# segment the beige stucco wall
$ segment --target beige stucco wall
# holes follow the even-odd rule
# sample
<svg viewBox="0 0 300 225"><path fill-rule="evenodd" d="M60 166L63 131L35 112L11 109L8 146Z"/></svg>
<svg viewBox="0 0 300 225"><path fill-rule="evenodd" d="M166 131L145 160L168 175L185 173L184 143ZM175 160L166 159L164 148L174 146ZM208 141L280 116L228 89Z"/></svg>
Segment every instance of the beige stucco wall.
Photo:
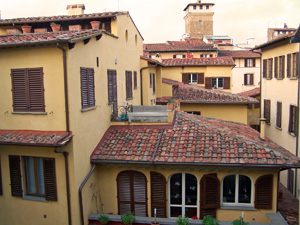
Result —
<svg viewBox="0 0 300 225"><path fill-rule="evenodd" d="M264 109L264 99L271 100L271 123L266 125L266 136L285 148L294 154L296 154L296 137L288 133L289 119L289 115L290 105L297 106L298 84L298 79L291 79L287 78L285 72L285 78L281 80L278 80L273 77L273 79L269 80L262 78L262 85L261 89L262 101L261 105L262 109L261 112L263 117ZM263 48L262 53L262 60L264 59L273 58L277 56L286 55L290 53L294 53L299 51L299 44L290 44L288 39L287 40L267 47ZM276 128L276 121L277 101L282 102L282 128L280 129ZM286 187L287 183L287 173L281 173L281 181ZM297 196L299 196L299 183L296 192ZM299 175L298 180L299 182L300 177ZM287 61L287 56L285 58ZM274 67L274 60L273 65Z"/></svg>
<svg viewBox="0 0 300 225"><path fill-rule="evenodd" d="M254 186L255 182L260 175L273 174L274 177L273 182L273 206L272 210L242 210L236 207L236 210L222 209L217 209L217 219L223 221L232 221L240 217L242 212L245 212L245 221L253 221L252 218L256 222L264 222L268 224L269 220L266 213L272 212L276 212L276 200L277 188L276 184L277 180L277 173L265 169L259 170L249 169L239 169L237 173L236 168L230 168L224 169L213 167L215 168L208 167L204 170L200 167L195 167L191 166L187 169L179 166L166 168L165 166L161 167L153 165L148 168L140 166L135 166L134 169L120 165L119 167L113 166L99 166L98 164L96 173L98 186L104 209L104 213L111 213L116 214L118 213L117 190L117 186L116 179L119 172L126 170L133 170L141 172L146 176L147 181L148 215L151 215L151 199L150 192L151 188L150 175L150 171L159 172L166 178L167 184L167 215L169 215L168 204L169 195L168 186L171 175L184 172L194 174L197 178L199 183L203 175L213 173L218 173L218 178L222 184L222 178L228 175L235 174L240 174L249 176L252 181L252 190L254 191L255 187ZM254 206L254 192L253 192L251 205ZM196 211L199 215L199 210Z"/></svg>
<svg viewBox="0 0 300 225"><path fill-rule="evenodd" d="M202 116L210 117L212 118L219 119L247 124L247 105L243 104L193 104L181 103L180 106L180 110L185 111L200 111Z"/></svg>

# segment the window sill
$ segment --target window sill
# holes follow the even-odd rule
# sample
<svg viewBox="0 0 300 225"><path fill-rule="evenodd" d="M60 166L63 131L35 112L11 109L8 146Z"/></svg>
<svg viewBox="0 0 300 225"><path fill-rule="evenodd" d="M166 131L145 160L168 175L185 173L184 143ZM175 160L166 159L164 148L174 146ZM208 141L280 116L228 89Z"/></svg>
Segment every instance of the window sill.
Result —
<svg viewBox="0 0 300 225"><path fill-rule="evenodd" d="M282 131L282 128L277 126L275 126L275 128Z"/></svg>
<svg viewBox="0 0 300 225"><path fill-rule="evenodd" d="M272 80L272 78L266 78L266 80Z"/></svg>
<svg viewBox="0 0 300 225"><path fill-rule="evenodd" d="M293 80L298 80L298 78L296 77L291 77L288 79Z"/></svg>
<svg viewBox="0 0 300 225"><path fill-rule="evenodd" d="M25 200L37 201L44 202L48 202L44 197L32 196L26 195L21 198Z"/></svg>
<svg viewBox="0 0 300 225"><path fill-rule="evenodd" d="M289 134L290 135L294 137L295 137L297 136L293 133L288 132Z"/></svg>
<svg viewBox="0 0 300 225"><path fill-rule="evenodd" d="M279 80L283 80L285 78L283 77L279 77L275 79Z"/></svg>
<svg viewBox="0 0 300 225"><path fill-rule="evenodd" d="M256 209L251 206L240 206L236 205L234 206L221 206L220 209L229 210L233 210L248 211L257 211L257 209Z"/></svg>
<svg viewBox="0 0 300 225"><path fill-rule="evenodd" d="M13 114L20 114L25 115L23 114L36 115L47 115L47 112L10 112Z"/></svg>
<svg viewBox="0 0 300 225"><path fill-rule="evenodd" d="M81 112L84 112L93 110L97 108L97 106L92 106L92 107L81 109Z"/></svg>
<svg viewBox="0 0 300 225"><path fill-rule="evenodd" d="M132 100L134 98L132 97L128 98L125 99L127 100Z"/></svg>

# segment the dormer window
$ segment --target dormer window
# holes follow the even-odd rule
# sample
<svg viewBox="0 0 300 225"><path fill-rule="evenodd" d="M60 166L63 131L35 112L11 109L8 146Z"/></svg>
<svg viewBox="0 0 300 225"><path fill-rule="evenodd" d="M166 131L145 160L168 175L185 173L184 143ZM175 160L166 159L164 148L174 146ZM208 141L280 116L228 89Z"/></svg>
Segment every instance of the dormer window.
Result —
<svg viewBox="0 0 300 225"><path fill-rule="evenodd" d="M203 8L202 4L201 6L200 4L200 10L204 9Z"/></svg>
<svg viewBox="0 0 300 225"><path fill-rule="evenodd" d="M193 5L193 9L196 10L196 5Z"/></svg>
<svg viewBox="0 0 300 225"><path fill-rule="evenodd" d="M206 9L209 9L209 5L206 5Z"/></svg>

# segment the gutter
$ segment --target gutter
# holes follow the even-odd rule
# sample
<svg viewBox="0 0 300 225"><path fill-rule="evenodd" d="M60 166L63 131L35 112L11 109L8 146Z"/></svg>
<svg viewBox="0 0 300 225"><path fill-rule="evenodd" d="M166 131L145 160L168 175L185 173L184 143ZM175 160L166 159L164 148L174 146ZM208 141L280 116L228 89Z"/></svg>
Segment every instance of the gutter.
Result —
<svg viewBox="0 0 300 225"><path fill-rule="evenodd" d="M250 50L254 53L256 53L260 55L260 114L259 112L260 118L263 118L261 113L262 111L262 94L261 96L262 90L262 78L263 80L262 75L262 68L261 70L262 66L262 53L260 52L256 52L254 51L255 49Z"/></svg>
<svg viewBox="0 0 300 225"><path fill-rule="evenodd" d="M141 92L141 105L143 105L143 83L142 80L143 82L142 75L142 70L151 68L156 67L157 67L158 63L159 62L155 61L155 65L144 67L143 66L140 70L140 78Z"/></svg>

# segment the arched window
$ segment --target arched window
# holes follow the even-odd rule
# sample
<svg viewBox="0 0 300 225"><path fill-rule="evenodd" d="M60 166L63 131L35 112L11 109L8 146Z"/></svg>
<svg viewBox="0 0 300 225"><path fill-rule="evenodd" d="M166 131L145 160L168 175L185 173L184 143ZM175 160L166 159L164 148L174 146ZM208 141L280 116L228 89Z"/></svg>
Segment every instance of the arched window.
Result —
<svg viewBox="0 0 300 225"><path fill-rule="evenodd" d="M194 216L198 216L197 212L198 212L198 184L197 179L194 175L186 173L178 173L171 176L169 181L170 205L170 209L169 211L170 217L178 217L179 215L186 216L190 218Z"/></svg>
<svg viewBox="0 0 300 225"><path fill-rule="evenodd" d="M230 176L226 176L223 180L223 188L222 199L223 205L227 205L242 204L248 205L252 203L252 184L251 180L248 176L242 175L228 175Z"/></svg>

